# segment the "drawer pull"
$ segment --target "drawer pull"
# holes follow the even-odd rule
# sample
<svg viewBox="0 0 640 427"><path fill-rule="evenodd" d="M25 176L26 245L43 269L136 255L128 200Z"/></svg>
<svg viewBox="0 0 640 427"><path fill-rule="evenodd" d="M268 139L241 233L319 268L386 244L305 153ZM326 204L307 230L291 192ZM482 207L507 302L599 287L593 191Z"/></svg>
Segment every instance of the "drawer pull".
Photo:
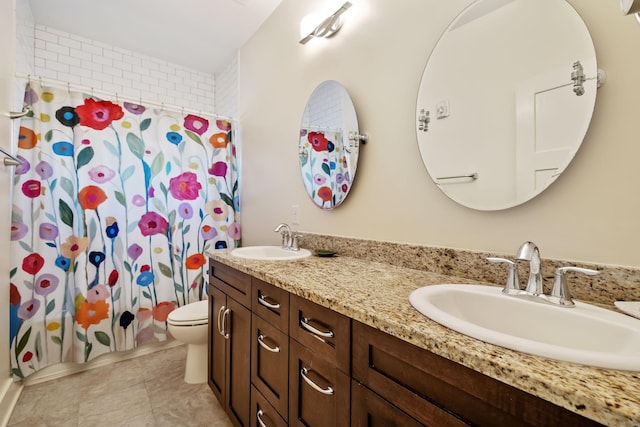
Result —
<svg viewBox="0 0 640 427"><path fill-rule="evenodd" d="M259 344L265 349L271 352L275 353L279 353L280 351L280 347L276 346L277 347L272 347L268 345L264 342L265 336L261 334L262 335L259 335L257 339Z"/></svg>
<svg viewBox="0 0 640 427"><path fill-rule="evenodd" d="M333 338L334 336L334 332L330 330L326 331L322 331L311 325L309 319L305 317L303 317L300 321L300 325L305 329L314 334L324 338Z"/></svg>
<svg viewBox="0 0 640 427"><path fill-rule="evenodd" d="M231 310L227 307L224 311L222 318L221 329L221 334L225 339L229 339L230 335L227 331L227 320L230 314Z"/></svg>
<svg viewBox="0 0 640 427"><path fill-rule="evenodd" d="M305 368L304 367L300 370L300 374L304 381L310 386L317 391L323 394L329 395L333 395L334 391L332 387L328 386L327 388L323 388L319 386L308 377L307 375L309 371Z"/></svg>
<svg viewBox="0 0 640 427"><path fill-rule="evenodd" d="M218 312L217 319L217 329L219 334L224 336L224 333L221 326L222 326L222 321L223 323L222 316L224 315L224 311L226 308L226 306L222 305L224 306L221 306Z"/></svg>
<svg viewBox="0 0 640 427"><path fill-rule="evenodd" d="M257 413L257 421L259 426L262 427L267 427L267 425L263 422L262 417L264 414L264 412L261 408Z"/></svg>
<svg viewBox="0 0 640 427"><path fill-rule="evenodd" d="M258 303L268 308L276 310L276 309L280 309L280 304L276 302L274 303L268 302L270 301L267 300L272 299L268 296L260 294L258 298Z"/></svg>

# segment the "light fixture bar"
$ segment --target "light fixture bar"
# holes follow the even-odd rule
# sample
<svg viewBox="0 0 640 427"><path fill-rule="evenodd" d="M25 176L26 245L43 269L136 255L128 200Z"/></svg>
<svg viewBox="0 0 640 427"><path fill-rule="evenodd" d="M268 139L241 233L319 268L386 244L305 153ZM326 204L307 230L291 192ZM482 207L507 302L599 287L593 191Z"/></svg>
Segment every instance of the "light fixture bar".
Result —
<svg viewBox="0 0 640 427"><path fill-rule="evenodd" d="M301 39L298 43L305 44L314 37L330 37L340 29L342 25L341 15L352 6L352 2L346 1L340 8L323 20L308 34Z"/></svg>

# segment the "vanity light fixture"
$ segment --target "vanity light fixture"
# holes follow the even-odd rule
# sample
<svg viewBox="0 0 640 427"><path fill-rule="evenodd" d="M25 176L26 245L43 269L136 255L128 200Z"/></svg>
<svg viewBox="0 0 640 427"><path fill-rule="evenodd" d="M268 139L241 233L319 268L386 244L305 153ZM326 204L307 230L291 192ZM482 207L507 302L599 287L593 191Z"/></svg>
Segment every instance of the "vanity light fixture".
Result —
<svg viewBox="0 0 640 427"><path fill-rule="evenodd" d="M300 44L305 44L314 37L322 37L327 38L333 36L341 27L343 23L343 19L342 14L352 6L351 2L347 1L334 12L322 13L315 13L305 16L300 23L301 37Z"/></svg>
<svg viewBox="0 0 640 427"><path fill-rule="evenodd" d="M640 24L640 0L620 0L620 8L623 15L628 15L633 14L638 22Z"/></svg>

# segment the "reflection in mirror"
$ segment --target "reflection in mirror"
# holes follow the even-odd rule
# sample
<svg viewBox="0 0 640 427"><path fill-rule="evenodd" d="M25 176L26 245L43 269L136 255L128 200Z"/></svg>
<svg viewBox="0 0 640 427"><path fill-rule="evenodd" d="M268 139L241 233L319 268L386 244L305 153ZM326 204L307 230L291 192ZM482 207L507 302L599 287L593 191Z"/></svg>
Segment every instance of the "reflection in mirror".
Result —
<svg viewBox="0 0 640 427"><path fill-rule="evenodd" d="M512 207L530 200L550 185L566 168L579 148L589 125L595 102L597 87L597 68L594 47L586 26L575 10L564 0L478 0L463 11L444 32L431 54L422 77L416 109L418 144L425 165L432 179L445 194L462 205L479 210L497 210Z"/></svg>
<svg viewBox="0 0 640 427"><path fill-rule="evenodd" d="M355 109L347 90L337 81L324 81L314 90L307 103L303 114L298 145L300 165L303 181L307 194L317 206L323 209L333 209L344 201L351 188L356 171L360 142L365 140L358 133L358 125Z"/></svg>

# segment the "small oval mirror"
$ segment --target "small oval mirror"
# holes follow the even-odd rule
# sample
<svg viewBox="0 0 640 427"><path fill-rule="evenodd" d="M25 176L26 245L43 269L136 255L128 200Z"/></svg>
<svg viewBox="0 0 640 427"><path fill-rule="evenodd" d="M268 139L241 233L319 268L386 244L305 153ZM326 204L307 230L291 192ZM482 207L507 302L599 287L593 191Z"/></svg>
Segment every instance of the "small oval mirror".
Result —
<svg viewBox="0 0 640 427"><path fill-rule="evenodd" d="M342 203L351 189L356 172L359 151L358 124L355 108L347 91L339 82L329 80L318 85L309 98L302 117L298 147L300 169L305 189L314 204L323 209L333 209Z"/></svg>
<svg viewBox="0 0 640 427"><path fill-rule="evenodd" d="M423 161L434 183L449 197L463 206L480 210L501 210L526 202L546 189L566 168L582 143L593 113L597 88L597 71L595 51L588 29L574 8L564 0L477 0L462 12L445 31L431 53L420 84L416 113L417 138Z"/></svg>

